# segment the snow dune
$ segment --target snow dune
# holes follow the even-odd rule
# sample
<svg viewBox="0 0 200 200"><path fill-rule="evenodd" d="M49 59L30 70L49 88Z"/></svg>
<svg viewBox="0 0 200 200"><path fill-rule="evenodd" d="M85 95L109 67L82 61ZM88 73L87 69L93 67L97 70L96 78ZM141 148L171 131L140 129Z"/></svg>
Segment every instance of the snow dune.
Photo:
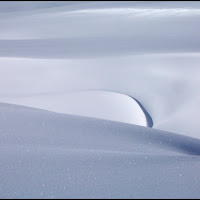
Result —
<svg viewBox="0 0 200 200"><path fill-rule="evenodd" d="M130 97L122 94L112 92L100 91L83 91L81 92L73 92L65 94L42 95L38 96L30 97L22 97L10 98L6 100L6 102L13 103L20 105L24 105L32 107L35 107L51 111L62 113L84 116L92 117L116 121L144 126L148 126L152 127L153 123L150 116L142 106L141 104Z"/></svg>
<svg viewBox="0 0 200 200"><path fill-rule="evenodd" d="M200 126L198 122L200 110L198 105L199 95L199 65L200 49L198 25L200 20L199 10L200 6L198 2L186 2L182 3L176 2L107 2L66 2L62 3L53 2L47 4L43 2L33 3L17 2L13 4L2 2L0 12L0 98L1 102L19 103L20 99L16 100L15 97L26 97L49 96L48 103L55 94L68 94L69 92L90 90L115 92L129 96L139 101L152 118L154 123L154 127L194 137L200 138L199 132ZM26 105L37 107L37 104L31 105L23 101Z"/></svg>
<svg viewBox="0 0 200 200"><path fill-rule="evenodd" d="M58 2L0 2L0 153L0 198L200 198L200 192L200 139L200 109L199 105L200 43L199 37L200 17L200 2L72 2L68 1Z"/></svg>
<svg viewBox="0 0 200 200"><path fill-rule="evenodd" d="M106 91L120 93L131 97L139 101L152 118L153 122L153 127L194 137L200 138L199 132L200 126L199 121L199 117L200 110L198 104L199 94L199 90L198 86L200 82L199 76L200 70L199 66L200 62L200 53L168 53L166 54L154 54L116 57L112 58L107 57L86 59L41 59L19 58L0 58L0 102L4 102L18 104L47 109L53 104L59 106L59 113L61 108L62 95L65 95L72 99L70 96L73 92L86 91L90 90L95 91ZM63 101L63 111L65 108ZM61 100L58 100L60 95ZM130 108L129 112L132 112Z"/></svg>
<svg viewBox="0 0 200 200"><path fill-rule="evenodd" d="M147 197L156 198L162 197L169 198L198 198L199 194L200 176L199 170L200 164L200 140L184 136L145 127L110 121L84 117L62 114L9 104L0 103L0 114L1 133L0 131L1 151L0 158L2 163L0 169L1 180L0 185L0 198L96 198L143 198Z"/></svg>

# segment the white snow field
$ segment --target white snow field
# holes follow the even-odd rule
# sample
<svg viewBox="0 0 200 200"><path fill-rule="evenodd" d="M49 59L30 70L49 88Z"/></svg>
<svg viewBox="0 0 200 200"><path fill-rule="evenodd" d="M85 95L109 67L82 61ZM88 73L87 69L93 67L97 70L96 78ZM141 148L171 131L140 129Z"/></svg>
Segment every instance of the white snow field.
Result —
<svg viewBox="0 0 200 200"><path fill-rule="evenodd" d="M180 2L160 1L144 2L136 1L128 2L116 1L112 2L50 1L29 2L21 1L12 2L0 1L0 8L0 164L0 198L200 198L200 105L200 33L200 2Z"/></svg>

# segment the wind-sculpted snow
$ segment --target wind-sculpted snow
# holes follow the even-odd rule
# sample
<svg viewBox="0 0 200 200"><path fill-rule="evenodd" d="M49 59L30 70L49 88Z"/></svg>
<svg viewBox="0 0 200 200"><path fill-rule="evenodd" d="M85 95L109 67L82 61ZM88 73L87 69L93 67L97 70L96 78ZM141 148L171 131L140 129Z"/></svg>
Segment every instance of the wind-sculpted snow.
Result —
<svg viewBox="0 0 200 200"><path fill-rule="evenodd" d="M195 198L199 197L200 175L199 169L200 165L200 140L150 128L122 123L63 114L9 104L0 103L0 139L1 143L0 148L1 152L0 157L1 161L0 174L1 179L0 184L0 197L3 198L108 198L143 198L148 197L153 198L188 197Z"/></svg>
<svg viewBox="0 0 200 200"><path fill-rule="evenodd" d="M200 138L199 131L200 127L199 120L199 88L200 82L199 75L200 71L199 64L200 53L180 53L172 54L155 54L95 59L62 59L64 60L50 59L4 58L0 59L0 101L5 102L25 105L33 107L44 105L44 107L38 107L48 109L52 104L59 105L60 109L64 103L60 104L63 95L70 97L70 93L74 92L90 90L95 91L105 91L114 92L126 95L139 101L153 120L153 127L194 137ZM45 99L40 102L39 99Z"/></svg>
<svg viewBox="0 0 200 200"><path fill-rule="evenodd" d="M20 98L28 97L46 96L47 102L51 102L51 98L56 94L62 95L70 92L87 90L116 92L134 98L142 105L153 120L153 126L161 129L199 138L200 125L198 121L200 111L198 106L199 94L199 52L200 48L199 37L200 7L199 2L117 2L51 2L47 3L41 2L17 2L13 3L1 2L0 15L0 101L14 103L23 102ZM37 104L29 106L37 107Z"/></svg>
<svg viewBox="0 0 200 200"><path fill-rule="evenodd" d="M75 115L92 117L110 120L139 125L144 126L152 127L153 123L152 118L142 105L135 99L125 95L119 93L103 91L81 91L77 92L73 92L65 94L52 94L27 97L15 98L10 98L5 102L14 103L20 105L24 105L32 107L35 107L61 113L71 114Z"/></svg>
<svg viewBox="0 0 200 200"><path fill-rule="evenodd" d="M200 2L155 2L126 1L106 2L89 1L85 2L60 1L44 2L11 2L1 1L0 6L0 103L0 174L0 198L200 198L200 169L200 122L199 92L200 80L200 42L199 38L200 26Z"/></svg>

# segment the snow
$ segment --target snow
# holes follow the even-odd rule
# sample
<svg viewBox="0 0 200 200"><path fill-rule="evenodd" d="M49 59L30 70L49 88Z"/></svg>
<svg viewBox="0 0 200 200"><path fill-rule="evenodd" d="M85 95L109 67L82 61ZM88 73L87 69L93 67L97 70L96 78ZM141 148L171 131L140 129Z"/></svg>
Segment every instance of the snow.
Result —
<svg viewBox="0 0 200 200"><path fill-rule="evenodd" d="M153 121L154 127L169 131L194 137L200 138L199 132L200 126L198 122L200 110L198 104L199 94L199 90L198 86L200 83L199 75L200 71L199 66L200 53L178 53L174 54L171 53L167 54L157 54L130 56L112 58L74 59L41 59L19 58L4 58L0 59L0 72L1 76L0 83L0 101L15 104L22 104L34 107L44 105L44 107L38 107L44 109L55 103L51 99L59 99L63 95L69 95L73 92L86 91L108 91L123 94L134 98L139 101L149 114ZM42 102L35 102L39 99L46 99ZM31 100L34 104L29 104Z"/></svg>
<svg viewBox="0 0 200 200"><path fill-rule="evenodd" d="M200 42L199 38L200 8L200 2L69 2L0 2L0 144L1 151L0 182L0 198L199 198L200 175L199 171L200 139L199 106Z"/></svg>
<svg viewBox="0 0 200 200"><path fill-rule="evenodd" d="M0 103L1 117L0 116L1 129L0 137L1 145L1 163L0 172L1 176L0 193L0 198L94 198L136 198L147 197L156 198L163 197L167 198L174 197L178 198L185 197L197 198L199 194L200 175L199 171L200 163L200 140L145 127L123 123L91 118L62 114L9 104Z"/></svg>
<svg viewBox="0 0 200 200"><path fill-rule="evenodd" d="M27 97L21 98L17 98L6 100L6 102L13 103L20 105L24 105L32 107L35 107L47 110L56 112L76 115L92 117L122 122L127 123L135 124L143 126L151 126L148 118L143 111L138 103L132 98L122 94L112 92L100 91L84 91L80 92L73 92L69 94L62 94L43 96Z"/></svg>

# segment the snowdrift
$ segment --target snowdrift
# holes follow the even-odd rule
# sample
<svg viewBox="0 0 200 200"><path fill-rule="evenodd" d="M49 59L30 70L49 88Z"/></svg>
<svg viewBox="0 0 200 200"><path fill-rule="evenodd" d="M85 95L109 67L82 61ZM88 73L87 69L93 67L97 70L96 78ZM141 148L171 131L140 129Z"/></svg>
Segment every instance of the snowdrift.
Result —
<svg viewBox="0 0 200 200"><path fill-rule="evenodd" d="M0 187L0 198L96 198L143 198L147 197L154 198L186 198L188 197L195 198L199 197L200 175L199 169L200 165L200 140L150 128L105 120L62 114L36 109L9 104L0 103L0 121L1 127L0 138L1 144L0 148L1 152L0 157L1 161L0 174L1 178Z"/></svg>
<svg viewBox="0 0 200 200"><path fill-rule="evenodd" d="M6 102L13 103L20 105L25 105L31 107L35 107L61 113L98 118L127 123L151 127L153 126L153 122L150 116L142 105L135 99L125 95L119 93L103 91L83 91L79 92L73 92L65 94L57 94L41 95L32 97L12 98L6 100Z"/></svg>
<svg viewBox="0 0 200 200"><path fill-rule="evenodd" d="M0 2L0 152L0 198L200 198L200 192L200 139L200 109L199 105L200 43L199 37L200 17L200 2L57 2Z"/></svg>
<svg viewBox="0 0 200 200"><path fill-rule="evenodd" d="M30 105L17 98L45 96L47 102L51 102L51 98L55 98L55 94L63 95L70 92L90 90L97 91L107 91L119 93L132 97L140 102L152 118L155 127L166 131L170 131L194 137L199 138L200 123L198 122L200 110L199 106L199 84L200 44L198 26L200 19L200 6L198 2L114 2L51 2L47 3L41 2L17 2L13 3L1 2L0 15L0 25L1 29L0 36L0 102L15 103L22 102L37 109L38 103Z"/></svg>

